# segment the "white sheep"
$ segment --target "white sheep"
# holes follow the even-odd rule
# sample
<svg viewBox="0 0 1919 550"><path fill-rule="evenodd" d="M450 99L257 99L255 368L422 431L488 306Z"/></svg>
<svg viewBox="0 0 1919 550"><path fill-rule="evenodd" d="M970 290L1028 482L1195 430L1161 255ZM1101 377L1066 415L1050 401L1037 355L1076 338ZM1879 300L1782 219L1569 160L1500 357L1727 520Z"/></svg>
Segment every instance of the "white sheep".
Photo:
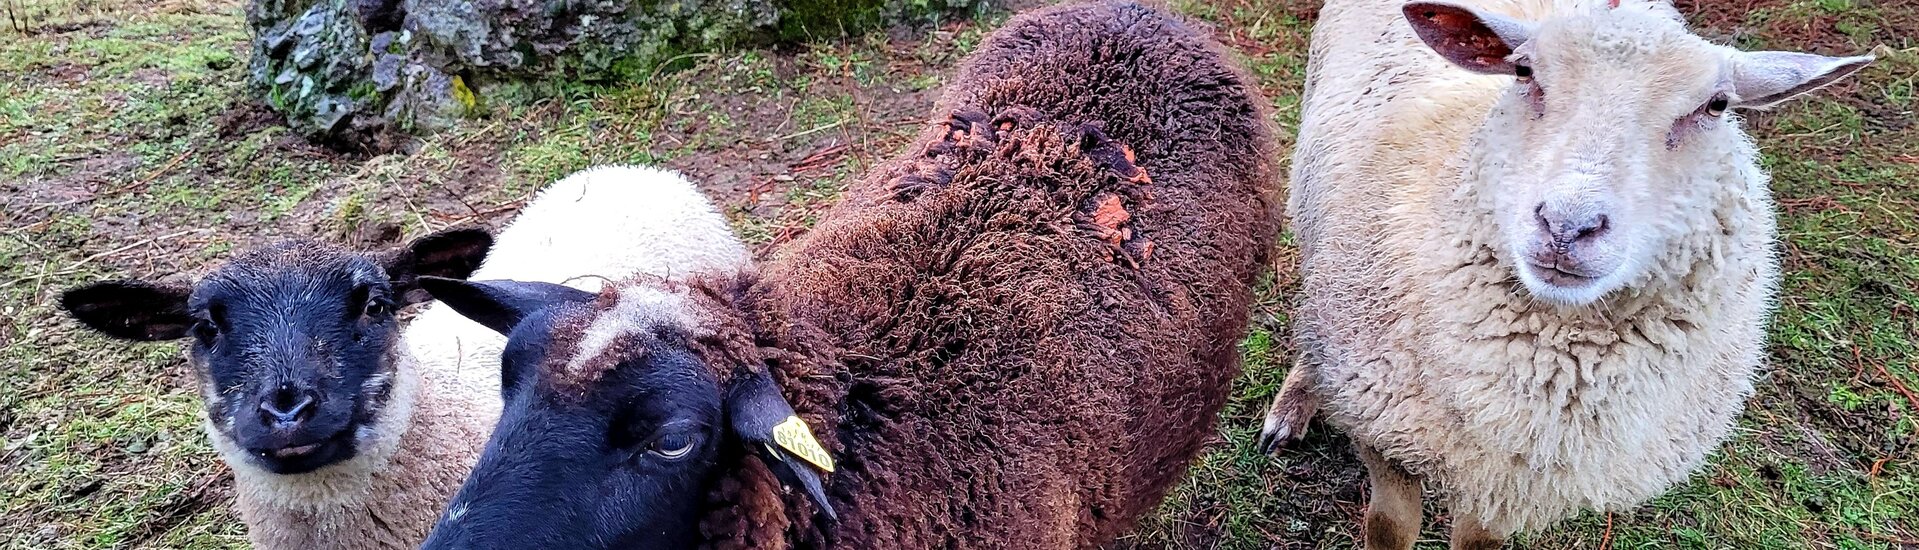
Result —
<svg viewBox="0 0 1919 550"><path fill-rule="evenodd" d="M1289 207L1300 246L1304 296L1294 321L1300 357L1268 414L1261 444L1269 448L1300 433L1318 408L1332 425L1350 434L1373 479L1364 537L1368 549L1410 548L1421 526L1421 478L1436 480L1454 514L1453 548L1494 548L1513 532L1543 527L1583 509L1620 511L1637 505L1685 479L1720 444L1751 390L1778 275L1768 180L1733 108L1764 108L1840 79L1872 61L1782 52L1740 52L1691 35L1670 5L1637 1L1610 5L1550 0L1487 0L1469 6L1392 0L1333 0L1325 4L1314 32Z"/></svg>
<svg viewBox="0 0 1919 550"><path fill-rule="evenodd" d="M368 326L395 326L390 309L409 302L415 275L444 275L548 281L593 291L604 282L646 273L664 277L719 266L744 265L749 256L708 200L678 173L639 167L606 167L582 171L547 187L487 248L483 231L438 233L396 253L373 258L305 240L285 243L236 258L190 290L137 283L107 283L70 291L64 303L82 322L115 336L144 340L196 337L188 352L207 396L207 429L219 454L234 470L238 509L256 548L297 550L417 547L477 459L500 412L499 354L505 339L436 303L399 332L355 332ZM367 278L392 277L390 302L358 320L329 305L358 300ZM315 345L286 347L258 346L249 354L222 354L227 342L263 332ZM297 432L344 424L342 439L308 443ZM375 342L378 348L357 362L344 349L363 339ZM258 402L265 428L253 427L255 386L265 386ZM344 387L327 387L327 379L353 381ZM450 262L465 269L429 268Z"/></svg>

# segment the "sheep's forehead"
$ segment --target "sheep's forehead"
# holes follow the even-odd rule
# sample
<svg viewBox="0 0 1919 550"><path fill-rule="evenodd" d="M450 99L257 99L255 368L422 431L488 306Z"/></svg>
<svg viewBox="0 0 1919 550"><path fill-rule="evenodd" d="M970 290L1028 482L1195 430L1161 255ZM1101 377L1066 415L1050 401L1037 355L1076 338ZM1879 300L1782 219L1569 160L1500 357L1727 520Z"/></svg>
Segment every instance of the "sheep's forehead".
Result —
<svg viewBox="0 0 1919 550"><path fill-rule="evenodd" d="M569 310L555 320L551 350L541 366L548 380L565 387L583 387L597 381L608 371L622 363L645 355L649 344L657 343L652 336L663 328L689 333L697 325L690 310L683 285L661 281L631 282L606 286L591 306Z"/></svg>
<svg viewBox="0 0 1919 550"><path fill-rule="evenodd" d="M320 298L330 290L337 292L350 289L352 285L373 284L384 281L384 275L377 264L363 255L321 242L302 240L289 240L240 254L222 265L196 285L193 303L195 307L203 307L214 293L234 293L264 301L278 298L304 300ZM323 297L332 301L332 295Z"/></svg>
<svg viewBox="0 0 1919 550"><path fill-rule="evenodd" d="M1589 88L1605 90L1632 90L1642 93L1684 93L1715 84L1722 70L1724 50L1689 32L1681 23L1660 15L1639 10L1626 10L1552 19L1541 24L1533 40L1521 49L1534 60L1541 77L1562 88Z"/></svg>

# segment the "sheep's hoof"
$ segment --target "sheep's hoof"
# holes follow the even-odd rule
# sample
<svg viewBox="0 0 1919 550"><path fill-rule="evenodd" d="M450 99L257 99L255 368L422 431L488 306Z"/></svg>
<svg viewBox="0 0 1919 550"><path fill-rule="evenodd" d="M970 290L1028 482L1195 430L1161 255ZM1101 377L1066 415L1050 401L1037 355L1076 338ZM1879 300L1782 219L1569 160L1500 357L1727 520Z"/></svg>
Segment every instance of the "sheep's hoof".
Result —
<svg viewBox="0 0 1919 550"><path fill-rule="evenodd" d="M1273 454L1290 442L1303 438L1306 430L1317 410L1316 400L1303 392L1283 392L1275 399L1267 411L1256 447L1260 453Z"/></svg>

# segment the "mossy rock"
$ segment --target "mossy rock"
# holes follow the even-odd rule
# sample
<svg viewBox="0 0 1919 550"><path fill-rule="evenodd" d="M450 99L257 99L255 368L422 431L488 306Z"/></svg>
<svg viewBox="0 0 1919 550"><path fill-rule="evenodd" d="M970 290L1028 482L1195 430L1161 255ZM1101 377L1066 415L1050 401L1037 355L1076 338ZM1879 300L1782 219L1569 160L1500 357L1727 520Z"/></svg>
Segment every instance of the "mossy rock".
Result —
<svg viewBox="0 0 1919 550"><path fill-rule="evenodd" d="M249 75L258 94L287 117L291 126L312 139L341 144L366 144L387 132L431 133L480 112L487 100L475 91L539 81L599 81L641 78L677 55L742 45L861 32L890 23L916 21L937 14L977 8L992 0L254 0L246 13L255 37Z"/></svg>

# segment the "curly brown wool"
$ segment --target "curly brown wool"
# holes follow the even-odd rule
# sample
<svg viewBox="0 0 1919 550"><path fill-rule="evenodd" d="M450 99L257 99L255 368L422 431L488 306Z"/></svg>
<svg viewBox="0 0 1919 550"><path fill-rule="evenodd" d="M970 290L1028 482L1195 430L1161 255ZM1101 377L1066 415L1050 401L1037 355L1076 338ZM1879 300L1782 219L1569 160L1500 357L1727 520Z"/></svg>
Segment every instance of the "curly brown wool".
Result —
<svg viewBox="0 0 1919 550"><path fill-rule="evenodd" d="M720 328L702 343L718 364L764 364L839 464L825 488L840 521L817 521L804 498L785 496L763 468L738 469L715 486L705 527L712 548L1092 548L1110 542L1156 506L1202 449L1240 365L1235 345L1247 327L1254 283L1278 231L1272 140L1259 94L1212 40L1170 16L1131 3L1101 2L1042 10L1016 17L982 44L947 90L915 144L853 186L812 231L783 250L756 275L698 280L701 310L743 312L747 321ZM792 525L779 541L765 538L767 528ZM777 519L758 508L782 506Z"/></svg>

